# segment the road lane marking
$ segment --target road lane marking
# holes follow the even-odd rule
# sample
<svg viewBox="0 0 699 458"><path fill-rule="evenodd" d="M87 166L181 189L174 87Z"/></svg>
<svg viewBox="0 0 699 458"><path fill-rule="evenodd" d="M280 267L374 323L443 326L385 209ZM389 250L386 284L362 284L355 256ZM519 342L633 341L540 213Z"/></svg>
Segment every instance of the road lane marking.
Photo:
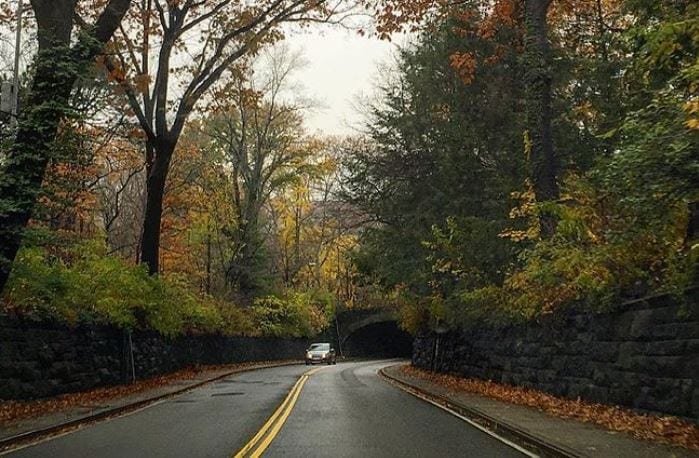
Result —
<svg viewBox="0 0 699 458"><path fill-rule="evenodd" d="M302 381L293 398L288 405L286 409L270 432L266 437L259 445L255 451L251 454L251 458L257 458L261 456L263 452L267 449L273 440L274 440L291 413L304 385L309 377L304 374Z"/></svg>
<svg viewBox="0 0 699 458"><path fill-rule="evenodd" d="M320 367L305 372L294 385L283 401L262 427L248 443L238 452L234 456L234 458L244 458L249 452L251 457L258 457L266 450L277 435L291 413L304 385L310 376L324 368ZM256 446L256 450L252 451Z"/></svg>
<svg viewBox="0 0 699 458"><path fill-rule="evenodd" d="M137 414L143 411L162 404L207 386L215 384L229 377L259 370L295 365L297 363L282 362L284 363L271 363L241 367L209 379L199 381L190 386L149 399L145 399L142 407L133 408L127 404L106 416L98 418L85 417L77 419L73 425L58 425L64 429L43 433L34 439L29 439L16 445L7 445L0 449L0 457L28 448L38 446L75 433L84 429L98 426L105 423Z"/></svg>
<svg viewBox="0 0 699 458"><path fill-rule="evenodd" d="M380 369L377 371L377 375L386 382L401 390L435 406L458 418L472 426L525 455L530 458L540 458L540 456L501 436L491 430L486 428L463 415L423 395L418 392L400 384L381 374Z"/></svg>
<svg viewBox="0 0 699 458"><path fill-rule="evenodd" d="M278 417L291 399L306 375L304 374L294 385L281 404L263 426L255 435L235 456L235 458L242 457L260 440Z"/></svg>

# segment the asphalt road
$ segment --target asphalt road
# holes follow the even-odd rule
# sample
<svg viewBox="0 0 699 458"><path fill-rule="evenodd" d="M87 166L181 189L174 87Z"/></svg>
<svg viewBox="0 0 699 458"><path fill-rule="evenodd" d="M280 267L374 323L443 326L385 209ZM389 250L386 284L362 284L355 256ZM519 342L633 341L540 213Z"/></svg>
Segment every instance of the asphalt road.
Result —
<svg viewBox="0 0 699 458"><path fill-rule="evenodd" d="M393 362L351 362L325 367L307 377L301 377L309 369L304 366L289 366L242 373L126 416L89 426L75 432L8 454L12 458L153 457L232 457L248 443L277 411L280 421L270 428L265 439L268 444L263 456L312 457L498 457L521 456L518 452L457 418L390 385L377 376L378 369ZM278 409L288 399L284 409Z"/></svg>

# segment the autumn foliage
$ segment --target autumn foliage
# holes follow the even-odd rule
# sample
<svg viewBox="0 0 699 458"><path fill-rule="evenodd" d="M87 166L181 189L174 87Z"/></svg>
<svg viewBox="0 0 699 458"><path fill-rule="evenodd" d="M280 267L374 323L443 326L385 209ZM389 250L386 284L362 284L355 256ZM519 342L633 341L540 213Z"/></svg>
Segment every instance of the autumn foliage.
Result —
<svg viewBox="0 0 699 458"><path fill-rule="evenodd" d="M387 300L398 305L406 330L444 326L455 329L486 324L500 326L573 309L595 313L653 293L670 293L679 298L697 279L697 164L697 8L689 3L670 5L642 1L553 1L440 2L436 1L384 2L377 16L381 33L395 34L409 30L416 41L400 53L396 76L384 84L381 103L375 103L368 126L372 142L368 152L358 148L348 161L351 201L381 224L366 228L359 241L358 264L366 277L382 286ZM546 8L538 23L540 48L532 47L532 19L525 12Z"/></svg>

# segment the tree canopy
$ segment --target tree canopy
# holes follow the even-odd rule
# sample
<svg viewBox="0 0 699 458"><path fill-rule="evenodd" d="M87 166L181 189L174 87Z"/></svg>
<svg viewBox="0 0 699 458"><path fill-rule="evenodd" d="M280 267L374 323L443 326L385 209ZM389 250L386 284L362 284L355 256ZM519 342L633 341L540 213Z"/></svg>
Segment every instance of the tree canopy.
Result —
<svg viewBox="0 0 699 458"><path fill-rule="evenodd" d="M452 329L484 323L507 324L574 309L594 313L655 292L679 293L697 280L699 213L699 7L693 1L657 2L648 0L346 1L98 1L31 2L38 52L22 86L21 109L16 127L0 112L0 282L4 313L74 322L107 322L126 328L149 327L163 333L202 332L306 336L330 326L336 307L396 307L405 330ZM391 71L382 72L362 131L341 139L310 132L307 123L310 106L295 84L301 56L283 45L290 26L339 21L358 11L373 15L375 40L405 34Z"/></svg>

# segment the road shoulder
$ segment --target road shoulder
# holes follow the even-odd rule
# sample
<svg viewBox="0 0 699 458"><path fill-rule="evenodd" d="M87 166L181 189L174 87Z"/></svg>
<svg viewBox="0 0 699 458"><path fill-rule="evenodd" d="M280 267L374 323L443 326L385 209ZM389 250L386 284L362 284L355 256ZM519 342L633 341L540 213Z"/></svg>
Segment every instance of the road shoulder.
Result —
<svg viewBox="0 0 699 458"><path fill-rule="evenodd" d="M638 440L623 433L613 432L594 425L574 420L555 417L533 408L511 404L470 393L456 392L431 381L407 374L401 370L404 364L399 364L384 368L381 372L387 379L419 394L464 416L511 440L516 441L543 456L590 457L632 457L637 458L666 457L698 457L699 453L678 447L674 447Z"/></svg>

